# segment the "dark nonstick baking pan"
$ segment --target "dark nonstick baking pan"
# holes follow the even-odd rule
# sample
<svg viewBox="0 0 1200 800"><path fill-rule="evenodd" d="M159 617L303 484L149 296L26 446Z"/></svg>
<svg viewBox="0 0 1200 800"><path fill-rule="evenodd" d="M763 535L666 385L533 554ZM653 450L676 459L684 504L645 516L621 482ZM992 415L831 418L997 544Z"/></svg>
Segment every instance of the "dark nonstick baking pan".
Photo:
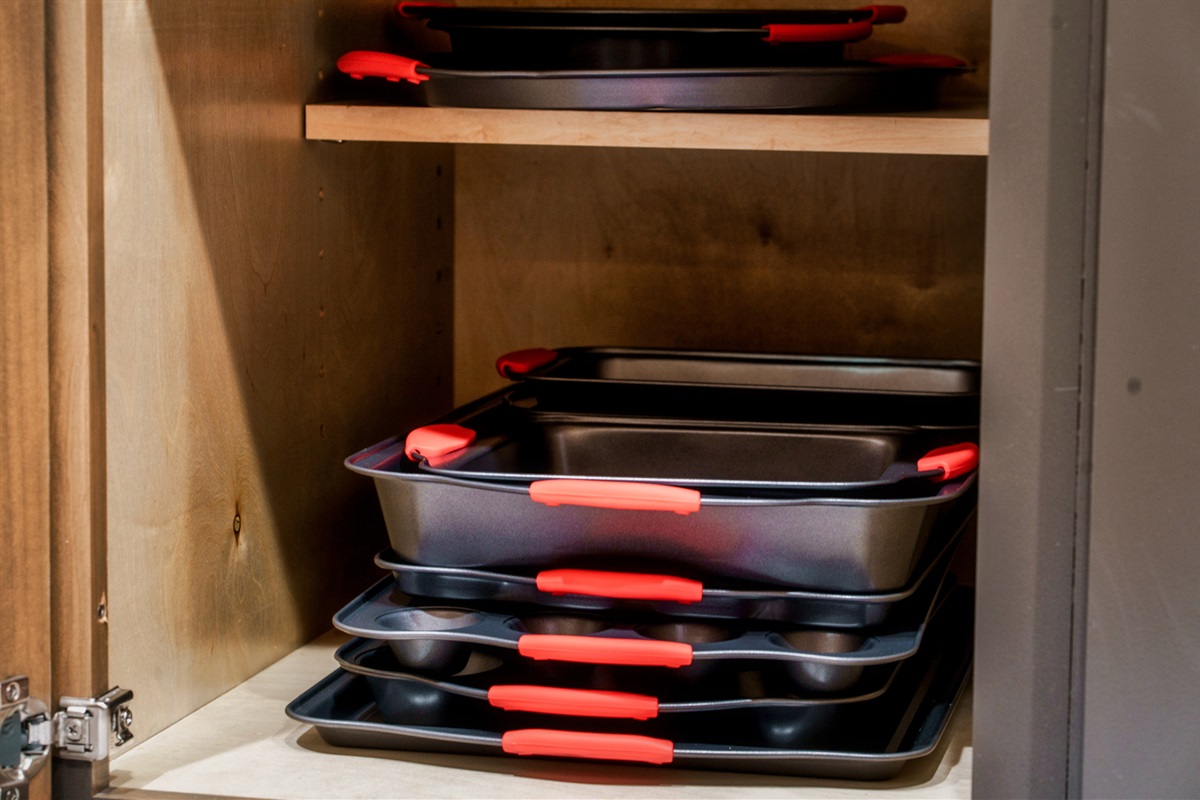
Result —
<svg viewBox="0 0 1200 800"><path fill-rule="evenodd" d="M907 11L900 6L872 6L855 9L824 9L761 11L739 10L459 7L421 3L399 3L400 15L423 19L430 28L448 33L455 59L468 66L495 69L648 69L659 68L820 64L837 63L843 59L845 43L869 38L875 25L903 21Z"/></svg>
<svg viewBox="0 0 1200 800"><path fill-rule="evenodd" d="M963 61L947 56L891 56L885 61L849 62L835 66L789 67L743 67L637 70L586 70L526 71L459 68L452 59L444 59L436 66L393 54L356 50L338 58L338 69L356 80L370 76L422 85L422 103L431 106L483 108L593 110L798 111L840 110L871 111L916 110L936 107L944 79L969 71Z"/></svg>
<svg viewBox="0 0 1200 800"><path fill-rule="evenodd" d="M900 590L909 583L935 528L940 532L939 546L958 526L938 526L939 518L974 504L975 472L941 483L909 481L871 493L803 496L734 496L687 487L625 481L538 480L530 484L463 480L424 472L404 454L404 442L393 437L347 458L346 467L374 479L392 547L402 558L418 564L464 567L573 567L585 562L598 569L663 571L665 565L710 576L820 591L880 593Z"/></svg>
<svg viewBox="0 0 1200 800"><path fill-rule="evenodd" d="M765 717L769 724L753 724L753 714L720 726L692 724L693 714L670 715L659 721L677 723L653 729L655 734L578 730L579 725L519 729L449 713L432 724L420 717L408 725L384 722L366 677L337 669L286 707L290 718L313 725L331 746L407 750L495 756L503 753L643 762L689 768L774 773L878 781L896 775L906 762L934 751L969 675L972 649L970 592L960 590L950 597L945 612L931 628L928 645L900 665L891 687L876 699L844 704L817 725L795 724L793 714Z"/></svg>
<svg viewBox="0 0 1200 800"><path fill-rule="evenodd" d="M527 482L564 479L647 482L737 492L749 490L834 493L878 488L912 480L944 482L973 471L979 462L976 443L916 429L836 429L762 424L636 419L599 419L578 415L520 415L500 396L495 403L481 406L475 403L407 434L404 453L425 471L467 480Z"/></svg>
<svg viewBox="0 0 1200 800"><path fill-rule="evenodd" d="M357 637L341 647L334 656L344 670L368 676L382 715L388 722L415 723L419 714L430 725L450 712L481 719L491 714L503 726L540 723L534 714L621 719L650 719L666 714L759 709L801 714L811 709L817 715L839 704L872 700L885 692L896 675L893 668L876 684L857 688L851 695L799 695L787 674L778 665L767 663L754 668L716 672L703 681L639 680L599 666L574 675L558 676L550 686L544 673L518 658L475 652L461 671L445 677L418 673L402 666L387 643ZM523 720L503 712L526 715Z"/></svg>
<svg viewBox="0 0 1200 800"><path fill-rule="evenodd" d="M418 565L404 560L388 549L376 556L376 564L393 572L400 590L412 596L450 600L477 600L593 612L626 611L685 618L759 620L835 628L860 628L878 625L914 606L929 602L927 595L931 587L940 582L967 529L973 525L973 513L958 532L948 538L939 552L931 553L912 582L900 591L874 594L776 590L721 581L714 583L678 575L600 571L592 569L559 569L503 573L475 569Z"/></svg>
<svg viewBox="0 0 1200 800"><path fill-rule="evenodd" d="M897 425L929 427L977 426L979 415L980 366L977 361L795 355L636 348L576 347L555 349L533 348L505 354L495 361L499 373L530 388L540 408L588 413L684 417L702 414L710 418L782 420L801 418L810 423Z"/></svg>
<svg viewBox="0 0 1200 800"><path fill-rule="evenodd" d="M920 645L932 604L919 620L885 630L862 632L764 624L758 621L622 620L607 616L533 610L519 613L489 609L480 604L451 606L435 601L413 600L399 593L391 576L367 590L333 616L336 628L354 636L387 641L401 665L411 669L451 674L465 665L474 649L513 650L531 661L577 664L674 669L684 679L695 679L732 666L768 661L782 661L798 689L808 692L844 692L865 680L874 682L897 662L911 657Z"/></svg>

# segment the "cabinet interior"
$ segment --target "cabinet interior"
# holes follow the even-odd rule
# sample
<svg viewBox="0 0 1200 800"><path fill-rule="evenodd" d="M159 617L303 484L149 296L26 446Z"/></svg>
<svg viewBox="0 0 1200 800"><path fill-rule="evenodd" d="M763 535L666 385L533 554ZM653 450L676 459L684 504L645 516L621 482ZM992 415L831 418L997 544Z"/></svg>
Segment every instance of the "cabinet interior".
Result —
<svg viewBox="0 0 1200 800"><path fill-rule="evenodd" d="M103 117L109 682L135 689L140 739L154 734L327 629L332 612L379 575L370 558L386 541L372 485L340 466L347 455L501 384L492 366L497 355L523 347L598 344L902 356L979 357L981 345L986 160L968 156L371 142L305 141L302 102L336 94L333 62L342 50L390 45L391 4L360 0L291 3L196 0L103 4L103 54L106 83ZM867 54L916 46L953 53L980 66L955 89L976 102L986 97L990 4L985 0L910 0L908 22L856 47ZM804 0L772 6L846 6Z"/></svg>

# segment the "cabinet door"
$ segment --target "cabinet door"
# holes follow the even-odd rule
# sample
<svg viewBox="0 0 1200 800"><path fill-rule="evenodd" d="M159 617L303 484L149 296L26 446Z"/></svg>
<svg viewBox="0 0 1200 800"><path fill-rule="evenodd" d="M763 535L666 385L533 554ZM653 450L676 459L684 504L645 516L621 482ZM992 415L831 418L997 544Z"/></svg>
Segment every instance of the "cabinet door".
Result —
<svg viewBox="0 0 1200 800"><path fill-rule="evenodd" d="M50 535L48 267L44 57L44 11L42 3L0 2L0 130L0 466L0 630L0 677L28 675L30 695L46 700L50 693ZM49 797L49 769L35 778L33 797Z"/></svg>

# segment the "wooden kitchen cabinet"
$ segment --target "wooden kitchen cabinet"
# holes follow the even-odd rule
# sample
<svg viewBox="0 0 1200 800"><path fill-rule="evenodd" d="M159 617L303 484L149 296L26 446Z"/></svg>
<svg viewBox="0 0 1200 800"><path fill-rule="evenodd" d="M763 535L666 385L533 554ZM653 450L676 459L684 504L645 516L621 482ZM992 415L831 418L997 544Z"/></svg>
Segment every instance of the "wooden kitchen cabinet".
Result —
<svg viewBox="0 0 1200 800"><path fill-rule="evenodd" d="M268 797L361 796L602 796L615 778L629 796L829 796L816 781L408 755L330 756L313 733L286 727L282 706L332 666L329 616L378 574L370 558L386 541L371 484L341 467L343 457L499 384L490 362L502 352L532 346L602 344L985 359L977 682L941 752L900 780L915 795L1069 794L1080 790L1080 741L1069 693L1079 687L1085 539L1090 396L1096 253L1087 243L1095 213L1100 91L1094 81L1107 4L912 0L909 21L858 48L946 50L979 65L938 113L873 116L594 113L395 108L338 103L333 61L342 50L389 46L391 9L377 1L53 0L5 5L2 42L46 43L12 70L46 80L44 111L6 86L4 153L46 162L45 173L3 171L6 185L44 186L45 210L5 195L5 457L46 468L5 484L4 547L28 555L29 591L53 597L51 659L35 635L0 656L0 673L28 672L46 695L90 695L116 683L135 691L135 748L101 768L56 767L55 791L71 792L88 783L114 797L165 797L182 791ZM41 249L40 281L10 285L10 253ZM13 203L27 210L21 229L44 230L48 245L18 239L6 220Z"/></svg>

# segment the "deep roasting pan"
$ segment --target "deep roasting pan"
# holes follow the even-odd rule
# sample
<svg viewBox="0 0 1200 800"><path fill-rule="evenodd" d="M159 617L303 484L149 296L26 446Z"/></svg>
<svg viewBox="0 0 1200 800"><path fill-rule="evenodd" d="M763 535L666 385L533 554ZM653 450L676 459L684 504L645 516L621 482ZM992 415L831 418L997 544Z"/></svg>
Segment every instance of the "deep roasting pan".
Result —
<svg viewBox="0 0 1200 800"><path fill-rule="evenodd" d="M938 520L964 503L973 505L974 471L944 481L908 480L866 491L822 492L735 491L622 480L538 480L533 482L469 480L424 471L405 453L405 441L393 437L347 458L347 468L374 478L393 551L411 563L452 567L576 567L585 561L597 569L662 571L662 565L703 576L755 581L822 591L853 592L891 592L908 584L934 529L939 545L956 531L961 518L938 527ZM502 391L460 409L466 415L504 403Z"/></svg>

